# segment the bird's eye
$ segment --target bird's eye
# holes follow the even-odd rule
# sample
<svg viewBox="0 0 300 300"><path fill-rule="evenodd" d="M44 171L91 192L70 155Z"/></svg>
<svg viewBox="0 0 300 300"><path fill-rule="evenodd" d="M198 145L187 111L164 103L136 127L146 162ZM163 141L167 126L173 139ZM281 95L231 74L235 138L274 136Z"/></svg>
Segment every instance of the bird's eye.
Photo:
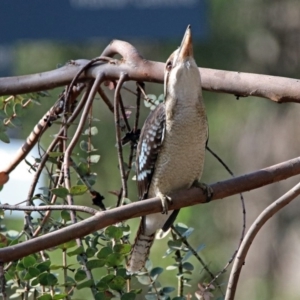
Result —
<svg viewBox="0 0 300 300"><path fill-rule="evenodd" d="M172 62L170 61L168 61L166 65L166 68L169 72L172 68Z"/></svg>

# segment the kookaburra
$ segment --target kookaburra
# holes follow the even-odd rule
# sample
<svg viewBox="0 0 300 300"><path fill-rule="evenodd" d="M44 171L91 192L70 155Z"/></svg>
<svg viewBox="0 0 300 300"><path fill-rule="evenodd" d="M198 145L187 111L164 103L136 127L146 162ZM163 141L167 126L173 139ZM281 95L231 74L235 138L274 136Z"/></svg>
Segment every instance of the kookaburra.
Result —
<svg viewBox="0 0 300 300"><path fill-rule="evenodd" d="M141 270L145 264L147 258L157 230L161 228L165 231L171 226L179 211L167 211L167 203L170 199L169 195L179 190L190 188L195 182L199 182L203 170L205 151L208 135L208 124L202 94L200 73L193 56L193 46L190 26L188 26L179 49L173 52L166 63L164 77L164 90L165 102L157 106L155 110L149 115L142 129L137 149L136 164L139 199L143 200L154 197L160 197L163 204L163 213L155 213L142 217L138 232L133 246L127 266L128 273L135 273Z"/></svg>

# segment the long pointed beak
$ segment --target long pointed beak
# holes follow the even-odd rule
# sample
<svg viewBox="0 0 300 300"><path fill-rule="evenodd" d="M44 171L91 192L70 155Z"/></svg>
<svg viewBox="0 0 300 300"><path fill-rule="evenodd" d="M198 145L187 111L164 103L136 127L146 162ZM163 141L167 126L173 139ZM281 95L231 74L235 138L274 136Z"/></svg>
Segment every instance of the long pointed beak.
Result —
<svg viewBox="0 0 300 300"><path fill-rule="evenodd" d="M188 57L193 57L193 47L192 40L191 25L188 25L188 26L184 35L179 51L177 59L182 62Z"/></svg>

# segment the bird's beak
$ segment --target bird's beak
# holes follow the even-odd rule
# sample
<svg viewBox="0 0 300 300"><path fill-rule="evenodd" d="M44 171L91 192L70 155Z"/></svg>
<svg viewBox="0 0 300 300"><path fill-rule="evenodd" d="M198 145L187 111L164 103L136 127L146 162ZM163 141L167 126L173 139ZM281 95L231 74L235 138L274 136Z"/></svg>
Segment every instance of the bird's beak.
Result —
<svg viewBox="0 0 300 300"><path fill-rule="evenodd" d="M193 50L192 37L191 30L191 26L190 24L187 28L184 36L180 47L179 49L178 56L177 58L178 62L183 62L185 61L187 57L193 57Z"/></svg>

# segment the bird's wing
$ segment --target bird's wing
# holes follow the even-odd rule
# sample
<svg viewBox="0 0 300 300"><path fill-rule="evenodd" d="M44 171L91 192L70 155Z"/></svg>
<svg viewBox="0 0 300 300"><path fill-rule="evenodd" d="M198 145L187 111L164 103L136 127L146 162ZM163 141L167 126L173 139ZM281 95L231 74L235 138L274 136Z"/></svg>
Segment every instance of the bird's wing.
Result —
<svg viewBox="0 0 300 300"><path fill-rule="evenodd" d="M154 171L158 155L162 145L164 135L165 125L165 105L162 103L157 106L148 116L142 129L137 148L136 161L136 166L139 200L147 199L149 189Z"/></svg>

